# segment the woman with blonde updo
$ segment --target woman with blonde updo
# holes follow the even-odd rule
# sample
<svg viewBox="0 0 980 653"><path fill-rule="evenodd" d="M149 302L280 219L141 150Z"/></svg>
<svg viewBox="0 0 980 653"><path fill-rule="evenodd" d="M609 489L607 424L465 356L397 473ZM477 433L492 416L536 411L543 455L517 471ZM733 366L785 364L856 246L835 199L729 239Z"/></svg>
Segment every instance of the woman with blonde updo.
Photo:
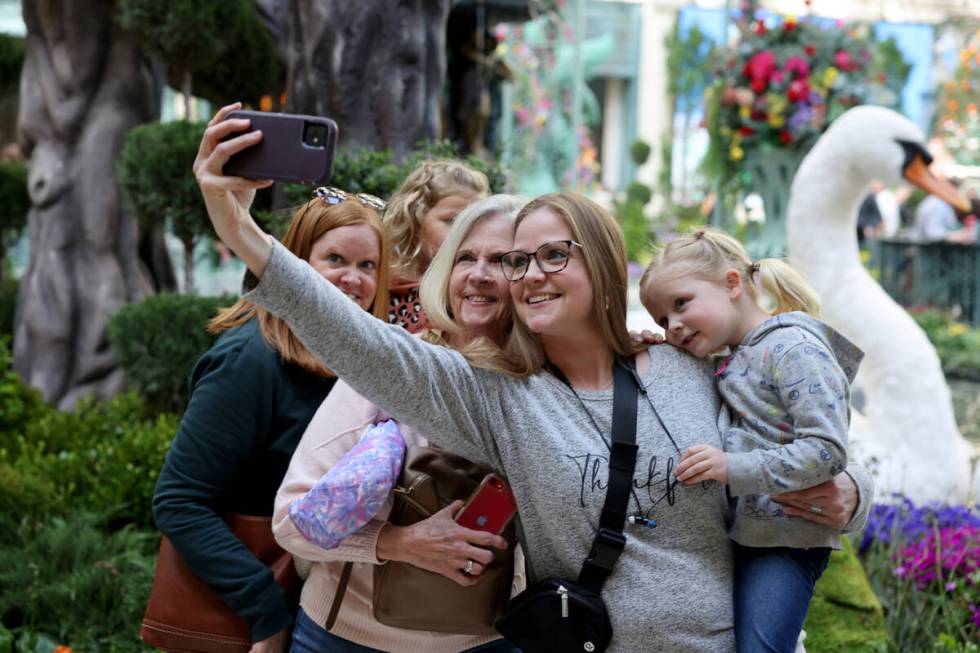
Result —
<svg viewBox="0 0 980 653"><path fill-rule="evenodd" d="M474 201L485 197L489 191L489 183L485 174L456 161L435 160L421 162L409 175L387 204L383 219L386 236L391 250L391 278L388 322L402 326L412 333L422 330L428 325L419 300L418 288L420 280L446 236L453 221L459 212Z"/></svg>

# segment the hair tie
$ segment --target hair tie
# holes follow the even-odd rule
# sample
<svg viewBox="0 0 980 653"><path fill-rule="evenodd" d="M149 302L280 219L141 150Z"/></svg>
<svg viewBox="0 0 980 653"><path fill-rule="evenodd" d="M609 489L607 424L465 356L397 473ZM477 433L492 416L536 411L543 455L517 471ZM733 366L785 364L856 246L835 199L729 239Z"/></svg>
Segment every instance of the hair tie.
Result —
<svg viewBox="0 0 980 653"><path fill-rule="evenodd" d="M755 287L759 288L761 287L760 280L760 261L755 261L750 264L749 268L749 272L752 282Z"/></svg>

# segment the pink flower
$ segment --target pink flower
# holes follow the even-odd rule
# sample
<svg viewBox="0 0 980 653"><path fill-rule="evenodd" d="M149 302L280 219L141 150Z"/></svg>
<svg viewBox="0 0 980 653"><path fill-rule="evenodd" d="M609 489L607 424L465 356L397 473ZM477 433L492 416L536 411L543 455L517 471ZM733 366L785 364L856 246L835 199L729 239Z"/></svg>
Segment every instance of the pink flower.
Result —
<svg viewBox="0 0 980 653"><path fill-rule="evenodd" d="M834 58L835 66L844 71L849 71L853 63L849 53L844 50L840 50L835 53Z"/></svg>
<svg viewBox="0 0 980 653"><path fill-rule="evenodd" d="M748 62L747 67L750 76L753 80L762 80L767 83L777 67L775 54L770 50L765 50L754 55Z"/></svg>
<svg viewBox="0 0 980 653"><path fill-rule="evenodd" d="M784 71L780 70L776 70L773 74L770 81L774 84L782 84L785 80L785 75Z"/></svg>
<svg viewBox="0 0 980 653"><path fill-rule="evenodd" d="M809 94L809 87L806 81L798 79L791 82L788 88L787 95L788 99L792 102L799 102L805 100Z"/></svg>
<svg viewBox="0 0 980 653"><path fill-rule="evenodd" d="M810 70L807 61L801 57L795 56L790 56L785 62L784 66L787 71L795 77L808 77Z"/></svg>

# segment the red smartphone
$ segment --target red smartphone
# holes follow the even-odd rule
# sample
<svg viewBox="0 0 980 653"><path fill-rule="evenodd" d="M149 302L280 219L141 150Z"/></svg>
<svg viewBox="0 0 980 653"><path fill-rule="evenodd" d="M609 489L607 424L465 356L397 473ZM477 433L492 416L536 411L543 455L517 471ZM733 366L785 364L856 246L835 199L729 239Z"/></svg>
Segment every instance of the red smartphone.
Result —
<svg viewBox="0 0 980 653"><path fill-rule="evenodd" d="M500 534L513 518L517 511L516 501L509 485L494 474L488 474L467 501L456 517L457 523L467 528Z"/></svg>
<svg viewBox="0 0 980 653"><path fill-rule="evenodd" d="M305 115L238 110L229 113L225 119L250 119L250 127L243 132L235 132L229 139L256 130L262 131L263 137L260 142L232 156L224 166L223 171L226 175L257 179L272 179L278 181L309 184L324 184L332 174L338 135L337 124L328 118Z"/></svg>

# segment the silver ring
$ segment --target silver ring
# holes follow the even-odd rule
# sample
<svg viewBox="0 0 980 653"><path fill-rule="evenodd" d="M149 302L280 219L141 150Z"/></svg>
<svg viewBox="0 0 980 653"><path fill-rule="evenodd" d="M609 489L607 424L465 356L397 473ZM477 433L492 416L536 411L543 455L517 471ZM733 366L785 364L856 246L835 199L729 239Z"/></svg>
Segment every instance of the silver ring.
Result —
<svg viewBox="0 0 980 653"><path fill-rule="evenodd" d="M823 512L823 508L817 505L811 503L810 507L810 511L817 514L822 514Z"/></svg>
<svg viewBox="0 0 980 653"><path fill-rule="evenodd" d="M462 568L463 573L468 575L472 574L473 569L474 565L474 561L472 559L468 559L463 569Z"/></svg>

